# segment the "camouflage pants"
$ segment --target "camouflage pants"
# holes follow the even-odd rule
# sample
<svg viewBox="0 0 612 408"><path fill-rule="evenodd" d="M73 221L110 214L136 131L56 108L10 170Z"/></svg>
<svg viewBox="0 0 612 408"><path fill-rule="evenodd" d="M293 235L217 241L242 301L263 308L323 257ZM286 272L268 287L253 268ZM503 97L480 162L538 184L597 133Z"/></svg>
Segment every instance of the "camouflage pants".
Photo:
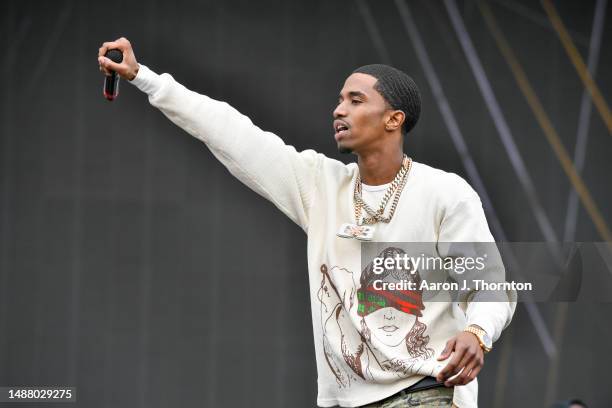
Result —
<svg viewBox="0 0 612 408"><path fill-rule="evenodd" d="M442 387L438 387L410 393L402 391L383 400L363 406L363 408L406 408L419 407L423 408L440 407L456 407L452 404L453 394L453 388Z"/></svg>

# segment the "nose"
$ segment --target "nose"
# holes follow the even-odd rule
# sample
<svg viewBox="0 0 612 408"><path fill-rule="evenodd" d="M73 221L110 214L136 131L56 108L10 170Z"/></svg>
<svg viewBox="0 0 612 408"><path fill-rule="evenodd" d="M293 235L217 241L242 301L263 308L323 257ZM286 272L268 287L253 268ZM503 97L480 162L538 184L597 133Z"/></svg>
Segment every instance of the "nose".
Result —
<svg viewBox="0 0 612 408"><path fill-rule="evenodd" d="M389 310L384 313L383 318L386 320L394 320L395 318L393 311L393 308L389 308Z"/></svg>
<svg viewBox="0 0 612 408"><path fill-rule="evenodd" d="M344 106L345 106L343 102L340 102L336 107L333 112L333 118L335 119L346 116L346 110Z"/></svg>

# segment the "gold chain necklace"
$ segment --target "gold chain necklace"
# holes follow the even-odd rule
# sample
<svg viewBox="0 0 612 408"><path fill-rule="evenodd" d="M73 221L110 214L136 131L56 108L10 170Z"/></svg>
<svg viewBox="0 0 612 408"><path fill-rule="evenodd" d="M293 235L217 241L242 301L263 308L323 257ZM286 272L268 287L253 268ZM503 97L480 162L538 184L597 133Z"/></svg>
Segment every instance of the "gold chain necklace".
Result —
<svg viewBox="0 0 612 408"><path fill-rule="evenodd" d="M412 159L404 155L401 167L391 184L387 189L377 211L368 206L362 198L362 184L359 173L357 176L353 195L354 209L356 224L344 223L336 235L346 238L356 238L362 240L372 240L375 227L369 226L379 222L388 223L390 222L396 210L398 202L408 177L412 164ZM384 216L385 209L389 201L393 196L393 199L388 216ZM370 217L361 218L362 208Z"/></svg>
<svg viewBox="0 0 612 408"><path fill-rule="evenodd" d="M378 222L389 223L393 216L402 191L412 164L411 159L404 155L402 166L391 184L387 189L377 211L374 211L362 198L362 184L359 173L357 176L353 198L354 198L355 218L358 224L374 224ZM391 197L394 197L388 217L383 216L385 209ZM363 218L363 222L360 222L362 208L370 217Z"/></svg>

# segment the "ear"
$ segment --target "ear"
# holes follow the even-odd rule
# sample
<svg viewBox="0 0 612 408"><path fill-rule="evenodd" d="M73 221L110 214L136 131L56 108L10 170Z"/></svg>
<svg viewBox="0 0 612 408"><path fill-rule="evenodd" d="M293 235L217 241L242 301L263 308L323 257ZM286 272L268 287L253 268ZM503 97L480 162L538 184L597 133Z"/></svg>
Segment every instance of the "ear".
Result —
<svg viewBox="0 0 612 408"><path fill-rule="evenodd" d="M400 129L405 120L405 115L403 111L399 110L394 110L388 112L385 123L385 129L388 131L394 131Z"/></svg>

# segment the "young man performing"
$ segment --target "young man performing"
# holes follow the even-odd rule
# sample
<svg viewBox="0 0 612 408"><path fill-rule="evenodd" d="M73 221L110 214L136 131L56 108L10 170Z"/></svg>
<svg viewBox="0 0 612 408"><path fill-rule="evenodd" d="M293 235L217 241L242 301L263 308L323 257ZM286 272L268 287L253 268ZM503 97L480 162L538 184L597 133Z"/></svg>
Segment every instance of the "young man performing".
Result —
<svg viewBox="0 0 612 408"><path fill-rule="evenodd" d="M493 242L478 195L461 177L413 161L403 153L403 136L415 126L420 114L420 94L412 79L399 70L383 65L369 65L357 69L346 79L333 114L335 138L340 151L357 155L357 162L346 165L310 150L298 152L274 134L263 131L229 105L188 90L167 74L159 75L137 62L129 41L122 39L104 43L99 51L100 70L107 75L114 71L147 94L149 101L173 122L206 144L215 156L242 182L270 201L308 234L308 265L318 379L318 405L322 407L341 406L401 407L416 406L453 406L468 408L477 406L477 376L483 366L484 355L511 320L516 304L510 301L489 303L471 302L462 310L453 302L426 302L419 289L405 290L398 294L377 291L373 286L372 263L362 270L359 239L371 239L378 242ZM124 60L118 65L103 56L110 49L120 49ZM433 376L443 385L426 387L418 386ZM386 248L384 254L400 254L400 248ZM395 279L400 275L391 270L386 276ZM421 281L417 273L409 278L416 282Z"/></svg>

